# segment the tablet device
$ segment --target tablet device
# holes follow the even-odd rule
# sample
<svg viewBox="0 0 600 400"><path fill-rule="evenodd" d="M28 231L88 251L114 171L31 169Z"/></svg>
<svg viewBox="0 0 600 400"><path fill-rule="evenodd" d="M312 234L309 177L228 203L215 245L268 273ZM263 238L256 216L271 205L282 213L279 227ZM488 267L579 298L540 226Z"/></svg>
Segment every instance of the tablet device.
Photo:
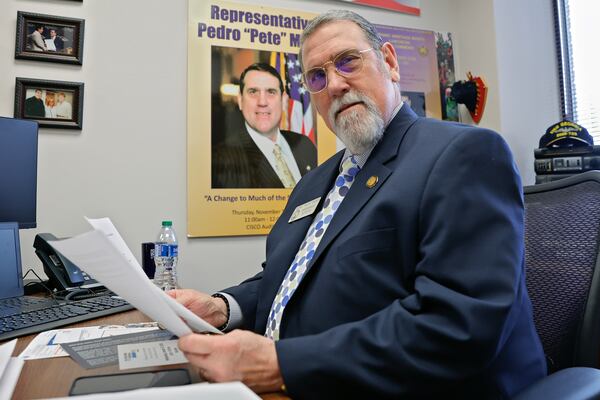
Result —
<svg viewBox="0 0 600 400"><path fill-rule="evenodd" d="M176 386L190 384L191 382L188 370L184 369L171 369L166 370L116 374L80 377L75 380L72 385L70 390L69 395L80 395L98 393L116 392L144 388L155 387Z"/></svg>

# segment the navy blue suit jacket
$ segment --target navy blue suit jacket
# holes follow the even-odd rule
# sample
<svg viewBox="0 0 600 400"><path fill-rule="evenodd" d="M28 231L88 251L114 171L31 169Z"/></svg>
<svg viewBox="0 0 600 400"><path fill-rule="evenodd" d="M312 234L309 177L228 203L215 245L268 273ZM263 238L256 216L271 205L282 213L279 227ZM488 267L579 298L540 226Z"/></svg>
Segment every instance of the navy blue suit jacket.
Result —
<svg viewBox="0 0 600 400"><path fill-rule="evenodd" d="M524 279L523 206L520 179L507 145L499 135L489 130L417 117L405 104L389 125L332 220L302 282L286 307L276 348L282 375L292 398L507 398L546 374L545 359L534 325ZM341 152L301 179L295 188L281 217L268 235L266 260L263 271L240 285L224 290L234 296L242 308L245 328L263 334L273 298L306 233L313 216L287 223L294 208L320 196L324 199L338 173ZM371 188L365 184L370 177L377 177L378 183Z"/></svg>

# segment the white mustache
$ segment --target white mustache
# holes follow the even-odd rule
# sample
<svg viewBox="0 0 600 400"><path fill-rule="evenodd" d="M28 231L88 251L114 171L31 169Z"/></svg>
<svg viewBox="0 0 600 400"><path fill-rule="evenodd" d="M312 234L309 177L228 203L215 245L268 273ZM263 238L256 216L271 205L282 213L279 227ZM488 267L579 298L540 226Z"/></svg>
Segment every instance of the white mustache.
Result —
<svg viewBox="0 0 600 400"><path fill-rule="evenodd" d="M358 103L364 103L368 109L370 107L372 102L371 99L359 92L355 91L348 91L343 97L334 99L330 108L329 117L332 122L334 122L337 115L340 110L347 106L351 104Z"/></svg>
<svg viewBox="0 0 600 400"><path fill-rule="evenodd" d="M353 154L361 154L376 144L382 136L384 127L383 118L374 101L368 96L356 90L350 90L341 97L333 99L328 114L328 118L335 133L346 146ZM337 118L340 111L351 104L362 104L365 108L362 113L350 112Z"/></svg>

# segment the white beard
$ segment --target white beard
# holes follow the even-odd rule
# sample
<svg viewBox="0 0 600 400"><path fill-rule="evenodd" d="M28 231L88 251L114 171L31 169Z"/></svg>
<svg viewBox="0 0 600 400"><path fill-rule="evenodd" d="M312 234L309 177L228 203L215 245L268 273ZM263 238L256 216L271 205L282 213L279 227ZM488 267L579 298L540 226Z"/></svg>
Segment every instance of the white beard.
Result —
<svg viewBox="0 0 600 400"><path fill-rule="evenodd" d="M333 101L328 114L328 118L335 133L345 145L352 154L362 154L374 147L383 136L384 128L385 123L374 101L367 96L355 90L349 90L344 96ZM363 110L359 105L357 109L345 111L343 116L336 116L337 112L346 105L352 104L358 102L362 102Z"/></svg>

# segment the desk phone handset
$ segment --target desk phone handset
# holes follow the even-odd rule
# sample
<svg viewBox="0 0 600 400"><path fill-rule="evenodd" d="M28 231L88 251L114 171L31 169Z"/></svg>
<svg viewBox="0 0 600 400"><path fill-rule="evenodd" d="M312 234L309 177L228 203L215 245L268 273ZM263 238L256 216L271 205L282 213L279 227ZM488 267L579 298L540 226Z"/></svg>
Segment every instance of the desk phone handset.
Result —
<svg viewBox="0 0 600 400"><path fill-rule="evenodd" d="M51 285L59 291L83 288L103 288L100 284L86 273L78 268L65 257L56 251L48 242L48 240L62 240L49 233L40 233L35 236L34 243L35 252L42 262L45 274L48 276Z"/></svg>

